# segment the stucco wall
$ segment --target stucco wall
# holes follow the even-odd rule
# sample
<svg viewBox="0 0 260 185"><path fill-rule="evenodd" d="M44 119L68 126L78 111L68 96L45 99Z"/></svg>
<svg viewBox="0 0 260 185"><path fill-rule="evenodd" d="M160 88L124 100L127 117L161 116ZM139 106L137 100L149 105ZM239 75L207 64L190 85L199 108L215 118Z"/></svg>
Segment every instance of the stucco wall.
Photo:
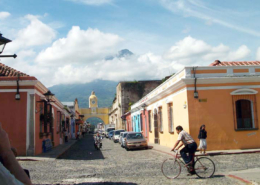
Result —
<svg viewBox="0 0 260 185"><path fill-rule="evenodd" d="M35 155L39 154L43 152L42 149L42 144L43 140L47 139L51 139L51 135L47 136L42 136L44 137L40 138L40 112L38 112L40 109L39 103L36 102L41 100L40 99L39 95L36 94L35 97L35 101L37 113L36 111L35 116ZM58 109L54 106L52 106L53 110L53 135L54 147L58 146L60 143L60 135L59 131L57 127L57 120L58 112L57 114Z"/></svg>
<svg viewBox="0 0 260 185"><path fill-rule="evenodd" d="M187 91L181 91L180 93L176 92L175 91L176 94L170 99L167 99L167 98L169 96L173 94L170 94L163 99L163 100L159 100L156 102L154 102L155 105L158 101L162 101L162 113L163 119L162 117L163 128L163 132L159 132L160 145L166 146L168 147L172 147L176 141L178 136L175 130L176 126L181 125L184 129L185 130L189 131L189 130L188 107L184 108L183 105L184 107L185 102L187 102ZM173 105L173 123L174 133L170 133L169 131L168 122L168 116L167 103L171 102ZM152 114L151 115L152 119L151 120L152 130L149 135L149 142L154 143L154 116L153 112L156 107L152 105L151 110ZM167 102L165 100L166 98L167 100Z"/></svg>
<svg viewBox="0 0 260 185"><path fill-rule="evenodd" d="M216 89L214 90L199 90L199 99L206 99L208 102L199 102L198 99L194 99L193 95L193 91L188 91L188 102L190 125L190 133L196 140L199 145L199 141L197 138L199 130L200 125L205 124L208 135L207 141L208 143L208 150L240 149L253 148L260 148L260 130L240 131L235 131L234 124L234 114L232 98L231 92L236 89ZM260 93L256 94L257 100L258 124L259 126L260 108ZM260 92L260 89L254 89L259 92Z"/></svg>
<svg viewBox="0 0 260 185"><path fill-rule="evenodd" d="M18 155L22 155L22 156L26 155L26 122L27 108L26 110L27 104L27 92L20 92L20 95L21 99L19 100L15 100L15 92L1 92L0 95L1 96L0 101L0 121L2 124L3 129L7 132L10 140L11 146L16 148L18 153Z"/></svg>

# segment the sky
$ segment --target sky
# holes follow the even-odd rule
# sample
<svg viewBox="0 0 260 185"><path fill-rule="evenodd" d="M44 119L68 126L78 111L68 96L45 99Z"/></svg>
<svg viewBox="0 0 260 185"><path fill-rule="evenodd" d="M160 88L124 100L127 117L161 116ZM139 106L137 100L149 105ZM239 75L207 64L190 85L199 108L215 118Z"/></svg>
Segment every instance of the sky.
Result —
<svg viewBox="0 0 260 185"><path fill-rule="evenodd" d="M0 0L0 31L5 37L13 41L5 46L4 54L17 54L18 58L1 58L0 62L35 77L48 87L59 84L84 83L99 79L119 81L161 79L180 70L185 66L207 66L216 60L225 61L249 61L260 60L260 29L259 16L260 0L254 0L247 1L241 0L142 0L18 0ZM106 60L106 56L116 56L121 49L128 49L135 55Z"/></svg>

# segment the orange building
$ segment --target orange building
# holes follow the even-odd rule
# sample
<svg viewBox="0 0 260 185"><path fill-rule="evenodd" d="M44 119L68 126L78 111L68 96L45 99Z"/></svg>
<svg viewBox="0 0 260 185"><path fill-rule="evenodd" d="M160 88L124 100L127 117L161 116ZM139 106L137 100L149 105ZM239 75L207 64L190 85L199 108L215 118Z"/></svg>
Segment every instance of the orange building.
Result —
<svg viewBox="0 0 260 185"><path fill-rule="evenodd" d="M172 147L178 136L174 128L179 125L183 126L184 130L188 131L197 142L199 142L197 138L200 126L205 124L208 135L207 141L209 150L239 149L260 148L260 133L259 129L260 105L260 62L221 62L217 60L209 66L186 67L175 74L151 92L145 96L131 107L131 116L139 116L143 117L141 123L145 122L144 117L147 118L146 126L142 131L145 132L145 128L149 128L149 142ZM149 113L144 115L144 110Z"/></svg>
<svg viewBox="0 0 260 185"><path fill-rule="evenodd" d="M0 121L8 134L10 139L11 145L17 149L18 155L26 156L27 155L36 155L43 152L43 143L48 140L50 144L54 147L61 143L60 138L63 138L62 127L62 115L64 115L64 107L61 103L55 96L49 102L44 94L49 90L38 80L34 77L25 74L7 66L0 64Z"/></svg>

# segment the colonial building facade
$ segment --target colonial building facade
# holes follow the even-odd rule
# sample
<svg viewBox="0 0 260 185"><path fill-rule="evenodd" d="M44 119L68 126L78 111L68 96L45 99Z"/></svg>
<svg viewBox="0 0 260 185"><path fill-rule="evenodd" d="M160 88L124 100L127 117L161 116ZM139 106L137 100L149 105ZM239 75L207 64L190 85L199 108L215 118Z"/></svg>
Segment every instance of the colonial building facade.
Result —
<svg viewBox="0 0 260 185"><path fill-rule="evenodd" d="M48 143L54 147L59 145L63 136L63 124L62 126L64 111L64 105L54 96L50 99L45 95L48 90L41 82L34 77L18 71L2 64L0 64L0 105L0 121L2 124L3 128L8 134L10 139L11 145L17 149L18 155L36 155L43 152L43 144L46 140L50 141Z"/></svg>
<svg viewBox="0 0 260 185"><path fill-rule="evenodd" d="M110 124L116 125L116 129L126 129L126 125L124 120L122 118L123 115L131 109L131 105L132 105L150 92L155 88L163 82L160 80L151 80L149 81L141 81L125 82L121 82L117 85L115 98L114 98L113 102L112 107L109 112L109 120Z"/></svg>
<svg viewBox="0 0 260 185"><path fill-rule="evenodd" d="M224 62L216 61L209 66L186 67L174 75L141 99L131 107L131 117L133 130L142 131L148 136L149 142L159 144L171 148L177 139L178 135L175 130L176 126L180 125L191 134L193 138L197 140L200 126L204 124L208 133L208 150L214 150L235 149L260 148L260 133L259 129L260 103L260 62Z"/></svg>

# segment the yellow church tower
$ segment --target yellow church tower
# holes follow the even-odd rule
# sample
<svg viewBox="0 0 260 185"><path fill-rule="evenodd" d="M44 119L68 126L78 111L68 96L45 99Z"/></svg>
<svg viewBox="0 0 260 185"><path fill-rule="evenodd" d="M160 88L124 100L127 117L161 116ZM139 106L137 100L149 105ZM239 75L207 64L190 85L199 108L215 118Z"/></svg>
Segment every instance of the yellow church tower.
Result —
<svg viewBox="0 0 260 185"><path fill-rule="evenodd" d="M79 111L81 115L84 115L83 121L86 122L90 121L89 122L91 125L91 119L88 118L100 118L103 122L104 124L108 124L109 122L109 115L108 117L109 111L109 107L106 107L98 108L98 100L97 96L96 96L94 91L92 91L91 95L89 97L89 108L80 108Z"/></svg>
<svg viewBox="0 0 260 185"><path fill-rule="evenodd" d="M98 100L96 96L94 91L93 90L89 98L89 108L98 108Z"/></svg>

